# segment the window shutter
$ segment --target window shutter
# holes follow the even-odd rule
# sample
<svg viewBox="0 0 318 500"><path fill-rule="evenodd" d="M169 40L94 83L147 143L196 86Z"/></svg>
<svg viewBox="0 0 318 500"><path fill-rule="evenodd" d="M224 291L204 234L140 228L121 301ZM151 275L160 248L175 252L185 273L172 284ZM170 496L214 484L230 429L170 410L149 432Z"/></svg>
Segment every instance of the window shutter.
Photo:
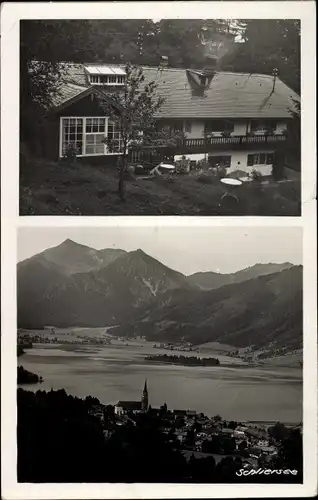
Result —
<svg viewBox="0 0 318 500"><path fill-rule="evenodd" d="M254 164L254 156L253 154L249 154L247 160L247 165L249 166L253 166Z"/></svg>

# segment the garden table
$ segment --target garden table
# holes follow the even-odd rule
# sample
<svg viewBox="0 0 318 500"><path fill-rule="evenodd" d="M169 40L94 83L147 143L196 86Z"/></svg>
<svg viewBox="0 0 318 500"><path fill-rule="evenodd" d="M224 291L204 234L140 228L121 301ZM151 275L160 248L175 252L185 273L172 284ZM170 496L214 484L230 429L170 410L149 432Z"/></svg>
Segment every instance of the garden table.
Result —
<svg viewBox="0 0 318 500"><path fill-rule="evenodd" d="M238 197L235 193L235 189L236 191L237 187L242 185L242 181L232 178L222 178L220 181L228 187L228 190L222 195L221 200L222 200L226 197L230 197L236 199L237 202L240 202Z"/></svg>

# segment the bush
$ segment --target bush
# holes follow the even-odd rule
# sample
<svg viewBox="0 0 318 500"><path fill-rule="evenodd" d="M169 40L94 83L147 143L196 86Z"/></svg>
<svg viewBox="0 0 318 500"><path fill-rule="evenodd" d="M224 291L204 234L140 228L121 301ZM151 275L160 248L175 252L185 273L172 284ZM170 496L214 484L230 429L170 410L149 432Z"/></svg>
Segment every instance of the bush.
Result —
<svg viewBox="0 0 318 500"><path fill-rule="evenodd" d="M255 182L262 182L262 176L261 172L255 169L253 169L251 173L252 180Z"/></svg>
<svg viewBox="0 0 318 500"><path fill-rule="evenodd" d="M219 179L226 177L227 173L227 171L225 167L219 167L217 171L217 175Z"/></svg>
<svg viewBox="0 0 318 500"><path fill-rule="evenodd" d="M72 143L68 145L64 158L67 162L71 163L75 163L77 159L76 148L75 144Z"/></svg>

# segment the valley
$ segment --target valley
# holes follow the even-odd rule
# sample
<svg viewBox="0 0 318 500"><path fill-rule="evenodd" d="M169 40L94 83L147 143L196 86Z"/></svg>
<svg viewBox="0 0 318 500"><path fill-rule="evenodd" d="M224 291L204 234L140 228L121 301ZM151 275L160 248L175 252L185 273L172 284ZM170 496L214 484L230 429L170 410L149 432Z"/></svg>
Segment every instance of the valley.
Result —
<svg viewBox="0 0 318 500"><path fill-rule="evenodd" d="M244 359L259 354L264 358L287 355L302 349L302 266L295 266L289 263L275 264L258 264L231 274L208 272L187 276L168 267L141 250L127 251L114 248L98 250L68 240L18 264L17 284L18 292L18 328L41 329L50 324L57 328L81 327L86 328L112 328L112 335L125 338L143 337L152 342L171 343L177 348L187 343L192 346L215 342L229 345L235 353L238 348Z"/></svg>

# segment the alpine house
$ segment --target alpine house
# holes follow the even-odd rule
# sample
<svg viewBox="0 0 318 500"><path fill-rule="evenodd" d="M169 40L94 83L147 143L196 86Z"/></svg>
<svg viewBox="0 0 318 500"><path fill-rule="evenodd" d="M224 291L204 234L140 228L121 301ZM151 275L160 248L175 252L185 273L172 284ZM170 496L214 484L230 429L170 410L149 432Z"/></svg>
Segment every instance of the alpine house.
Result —
<svg viewBox="0 0 318 500"><path fill-rule="evenodd" d="M294 107L295 100L299 100L299 96L278 78L275 72L271 75L227 72L217 71L210 65L201 70L169 68L166 61L157 67L142 67L146 82L155 81L158 85L156 92L166 98L156 117L159 126L173 130L183 131L186 137L175 154L204 153L212 166L216 164L226 166L229 173L237 169L249 172L256 168L263 175L270 175L276 154L283 150L286 143L286 132L292 119L291 111ZM80 64L66 63L64 74L53 100L53 105L43 135L44 155L52 159L63 158L70 147L75 147L76 155L86 162L114 163L114 157L122 153L120 133L115 123L107 117L101 104L100 97L107 99L110 92L121 92L125 85L125 66L104 64ZM112 150L106 145L112 142Z"/></svg>

